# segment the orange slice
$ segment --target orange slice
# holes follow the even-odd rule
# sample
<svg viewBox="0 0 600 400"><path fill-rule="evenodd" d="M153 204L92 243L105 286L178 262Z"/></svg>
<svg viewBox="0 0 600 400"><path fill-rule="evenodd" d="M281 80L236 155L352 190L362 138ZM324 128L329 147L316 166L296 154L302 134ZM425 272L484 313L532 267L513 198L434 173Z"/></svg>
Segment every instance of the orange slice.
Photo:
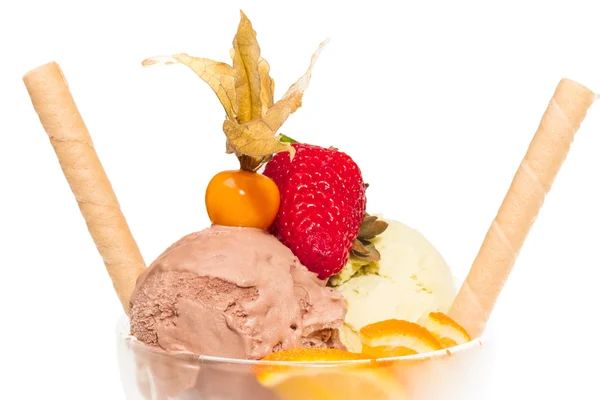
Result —
<svg viewBox="0 0 600 400"><path fill-rule="evenodd" d="M360 331L360 335L363 346L363 353L372 357L387 357L397 355L408 355L418 353L424 353L439 350L443 348L436 338L425 328L415 323L402 320L390 319L365 326Z"/></svg>
<svg viewBox="0 0 600 400"><path fill-rule="evenodd" d="M292 349L271 354L263 359L267 361L283 361L300 363L293 366L283 365L262 365L255 367L258 379L261 384L274 390L284 400L362 400L366 399L379 400L404 400L409 398L403 386L389 370L371 362L358 365L339 363L341 361L364 360L366 356L337 349ZM319 363L319 365L301 366L302 363Z"/></svg>
<svg viewBox="0 0 600 400"><path fill-rule="evenodd" d="M431 312L421 323L424 327L428 329L444 348L452 347L458 345L471 341L471 337L463 327L457 323L444 313L436 312Z"/></svg>

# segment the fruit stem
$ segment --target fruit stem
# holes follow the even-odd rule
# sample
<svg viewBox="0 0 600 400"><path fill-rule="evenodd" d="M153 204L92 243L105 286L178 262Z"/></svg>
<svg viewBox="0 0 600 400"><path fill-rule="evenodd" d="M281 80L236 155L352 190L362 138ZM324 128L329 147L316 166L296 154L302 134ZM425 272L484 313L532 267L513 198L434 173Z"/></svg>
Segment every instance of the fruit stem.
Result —
<svg viewBox="0 0 600 400"><path fill-rule="evenodd" d="M247 155L242 154L237 156L240 163L240 169L245 171L252 172L257 172L261 167L272 159L273 155L271 155L260 157L254 157ZM280 137L281 142L293 144L298 142L292 138L282 134Z"/></svg>
<svg viewBox="0 0 600 400"><path fill-rule="evenodd" d="M296 140L287 136L282 134L280 138L280 142L289 143L299 143Z"/></svg>
<svg viewBox="0 0 600 400"><path fill-rule="evenodd" d="M238 159L240 163L240 169L245 171L252 172L256 172L266 163L273 157L271 156L267 156L256 158L258 157L253 157L246 155L239 155Z"/></svg>
<svg viewBox="0 0 600 400"><path fill-rule="evenodd" d="M257 172L261 167L272 159L273 155L266 156L260 157L252 157L244 154L238 156L240 164L240 169L245 171L252 172ZM282 134L280 138L281 142L293 144L298 142L292 138Z"/></svg>

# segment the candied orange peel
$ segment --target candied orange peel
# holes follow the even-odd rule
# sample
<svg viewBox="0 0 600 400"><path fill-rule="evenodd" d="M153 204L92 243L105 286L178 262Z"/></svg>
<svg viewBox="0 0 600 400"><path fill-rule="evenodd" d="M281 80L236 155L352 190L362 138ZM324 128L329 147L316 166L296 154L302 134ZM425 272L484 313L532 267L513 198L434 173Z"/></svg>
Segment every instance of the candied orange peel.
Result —
<svg viewBox="0 0 600 400"><path fill-rule="evenodd" d="M363 327L359 332L363 347L362 353L354 353L337 349L300 348L281 351L269 355L262 360L294 363L271 365L260 364L254 367L258 381L263 385L274 390L285 400L304 400L309 398L317 400L392 399L409 399L405 387L387 366L375 359L406 356L435 351L465 343L471 340L467 332L458 324L445 314L437 312L431 312L418 323L393 319L382 321ZM364 362L353 363L344 361L360 361Z"/></svg>
<svg viewBox="0 0 600 400"><path fill-rule="evenodd" d="M420 323L431 332L434 337L439 341L443 348L447 348L466 343L471 341L471 337L465 329L446 314L439 312L433 312L428 314L427 318L424 318Z"/></svg>
<svg viewBox="0 0 600 400"><path fill-rule="evenodd" d="M363 347L363 353L372 357L384 357L394 350L402 355L410 355L410 353L422 353L439 350L442 348L437 339L425 328L418 324L402 320L390 319L365 326L360 331L360 336Z"/></svg>
<svg viewBox="0 0 600 400"><path fill-rule="evenodd" d="M258 380L262 385L271 388L284 400L362 400L366 399L379 400L401 400L408 399L406 389L398 379L387 369L371 362L365 362L357 364L335 362L366 360L364 355L336 349L301 348L276 352L264 358L265 361L281 361L298 363L292 366L286 365L257 365L255 369ZM302 366L302 363L321 363L332 362L333 366Z"/></svg>
<svg viewBox="0 0 600 400"><path fill-rule="evenodd" d="M445 314L440 312L431 312L417 324L408 321L392 319L379 322L365 326L360 331L360 336L363 347L362 352L369 357L378 358L405 356L440 350L469 342L471 338L465 329Z"/></svg>
<svg viewBox="0 0 600 400"><path fill-rule="evenodd" d="M295 349L284 350L273 353L261 359L265 361L292 362L297 363L316 363L327 362L350 361L365 360L364 356L360 354L338 349L308 348L293 348ZM278 374L285 371L292 371L297 369L297 366L277 365L257 365L255 369L261 381L265 381L274 374Z"/></svg>
<svg viewBox="0 0 600 400"><path fill-rule="evenodd" d="M249 171L256 171L276 153L286 151L293 157L295 151L289 142L282 141L282 135L277 133L289 116L301 107L304 91L308 88L313 68L322 49L326 42L322 42L312 57L307 71L287 91L279 101L274 101L275 82L271 76L269 63L262 57L256 34L250 20L241 11L241 18L231 51L232 65L204 58L196 57L183 53L167 56L157 56L148 58L141 62L143 66L182 64L190 68L212 88L224 108L226 117L222 127L226 137L226 152L235 154L239 158L242 169Z"/></svg>

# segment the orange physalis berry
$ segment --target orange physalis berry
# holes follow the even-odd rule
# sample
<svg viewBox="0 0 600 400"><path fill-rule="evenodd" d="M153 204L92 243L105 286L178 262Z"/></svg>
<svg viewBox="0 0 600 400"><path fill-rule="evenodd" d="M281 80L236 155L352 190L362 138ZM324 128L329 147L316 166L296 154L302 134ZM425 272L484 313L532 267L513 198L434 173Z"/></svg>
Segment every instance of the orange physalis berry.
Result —
<svg viewBox="0 0 600 400"><path fill-rule="evenodd" d="M219 225L257 228L267 230L275 219L279 209L280 195L277 185L269 178L259 173L241 170L232 171L223 171L215 175L208 184L205 196L205 201L208 214L212 223Z"/></svg>

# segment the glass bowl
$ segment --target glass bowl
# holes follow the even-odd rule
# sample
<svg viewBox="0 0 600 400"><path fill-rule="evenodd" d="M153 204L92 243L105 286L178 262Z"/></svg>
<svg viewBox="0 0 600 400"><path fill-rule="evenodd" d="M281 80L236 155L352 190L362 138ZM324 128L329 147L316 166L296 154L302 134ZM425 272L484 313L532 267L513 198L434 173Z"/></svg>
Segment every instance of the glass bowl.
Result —
<svg viewBox="0 0 600 400"><path fill-rule="evenodd" d="M466 344L434 352L408 356L372 360L305 363L299 362L273 362L222 358L198 355L166 353L146 345L130 335L128 319L124 317L118 322L117 335L118 359L121 378L127 400L339 400L453 400L478 400L487 398L486 381L491 373L492 348L488 339L476 339Z"/></svg>

